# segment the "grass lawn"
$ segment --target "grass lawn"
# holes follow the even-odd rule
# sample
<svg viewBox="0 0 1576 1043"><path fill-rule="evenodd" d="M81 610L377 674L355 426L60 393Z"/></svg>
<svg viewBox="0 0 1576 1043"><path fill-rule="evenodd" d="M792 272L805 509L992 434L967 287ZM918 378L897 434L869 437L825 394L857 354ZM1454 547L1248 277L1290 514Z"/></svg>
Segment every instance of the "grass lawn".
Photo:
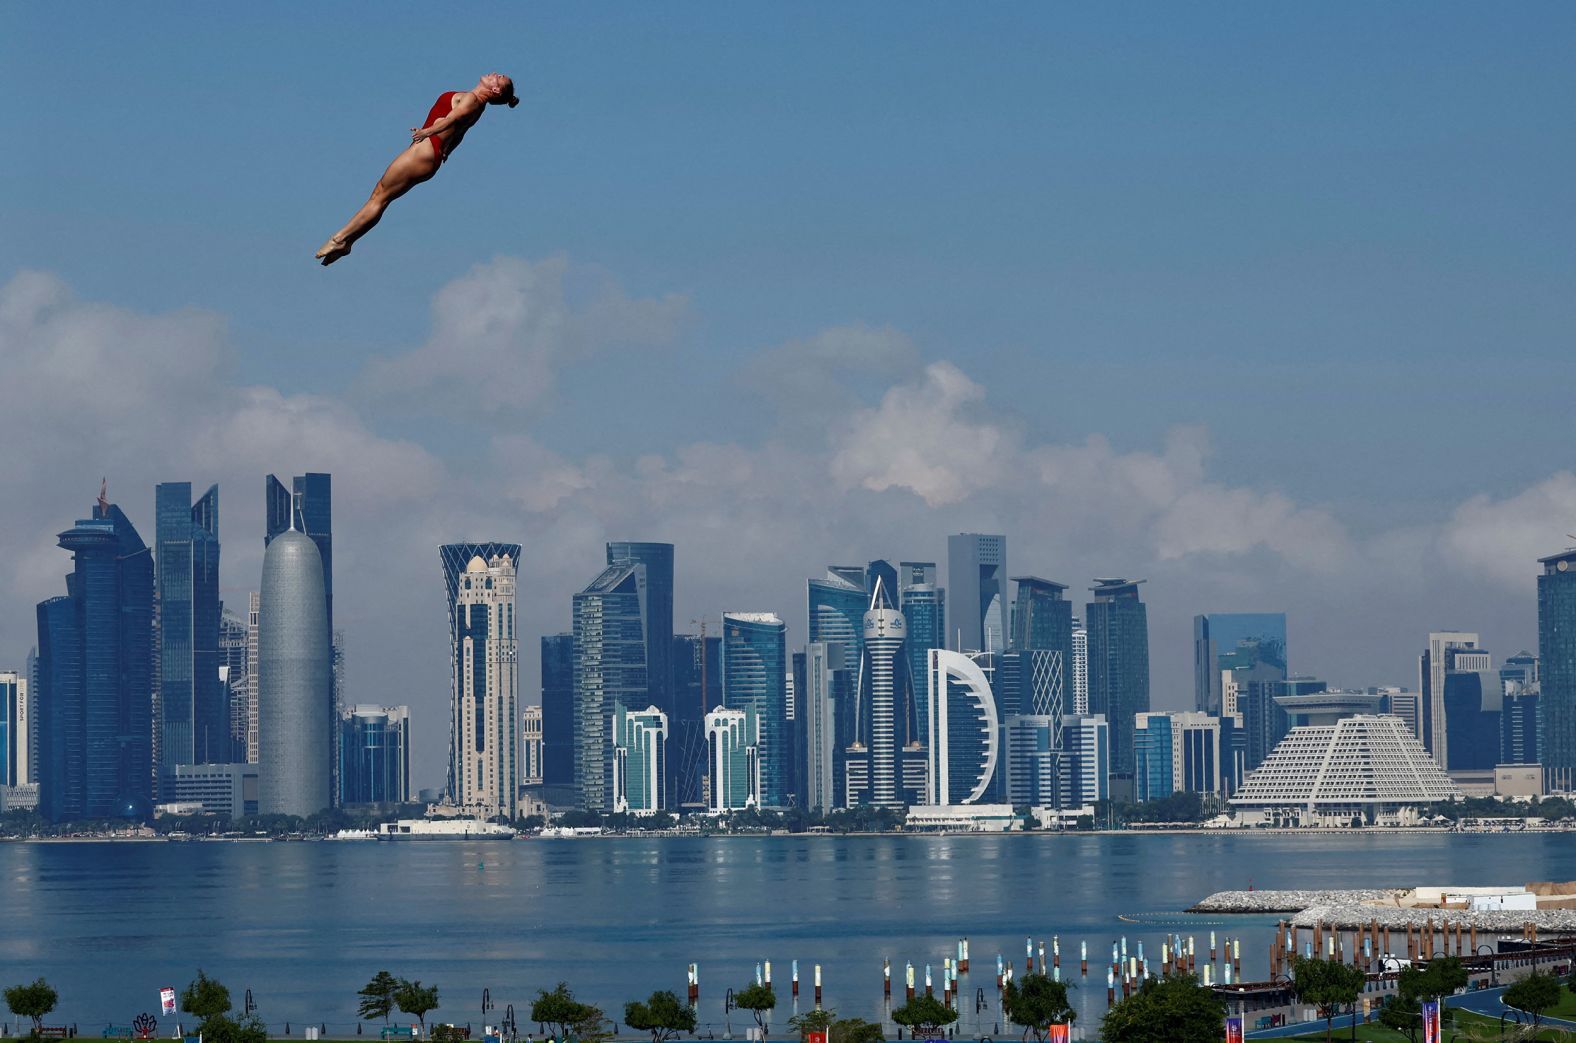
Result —
<svg viewBox="0 0 1576 1043"><path fill-rule="evenodd" d="M1443 1037L1446 1043L1477 1041L1496 1041L1500 1039L1500 1024L1498 1019L1456 1010L1454 1024L1444 1028ZM1357 1027L1356 1038L1360 1043L1410 1043L1407 1036L1392 1031L1375 1022ZM1542 1028L1536 1036L1514 1036L1514 1023L1507 1023L1506 1039L1526 1040L1538 1043L1559 1043L1565 1041L1576 1040L1576 1036L1560 1028ZM1353 1037L1350 1025L1335 1030L1333 1039L1337 1041L1350 1041ZM1291 1038L1301 1041L1325 1041L1325 1033L1321 1030L1316 1032ZM1569 1001L1576 1003L1576 999L1567 992L1562 998L1562 1002Z"/></svg>
<svg viewBox="0 0 1576 1043"><path fill-rule="evenodd" d="M1559 1001L1554 1008L1548 1011L1547 1015L1576 1021L1576 994L1567 987L1562 987Z"/></svg>

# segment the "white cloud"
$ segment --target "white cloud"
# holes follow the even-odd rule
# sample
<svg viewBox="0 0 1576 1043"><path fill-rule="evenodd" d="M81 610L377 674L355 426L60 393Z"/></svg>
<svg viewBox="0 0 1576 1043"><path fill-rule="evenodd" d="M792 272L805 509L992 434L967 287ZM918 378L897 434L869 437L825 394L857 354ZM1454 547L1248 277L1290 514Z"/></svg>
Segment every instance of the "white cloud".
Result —
<svg viewBox="0 0 1576 1043"><path fill-rule="evenodd" d="M1525 587L1536 572L1536 559L1554 553L1572 541L1568 536L1576 525L1576 473L1562 471L1523 491L1500 501L1478 494L1457 507L1439 535L1438 544L1442 555L1450 561L1510 587Z"/></svg>
<svg viewBox="0 0 1576 1043"><path fill-rule="evenodd" d="M552 393L560 368L605 349L661 345L673 339L688 309L684 297L671 294L658 299L630 299L613 280L593 270L574 268L561 256L534 263L506 256L478 266L440 289L433 299L433 330L425 343L411 351L370 363L362 381L363 391L375 398L390 398L424 411L469 415L529 410Z"/></svg>

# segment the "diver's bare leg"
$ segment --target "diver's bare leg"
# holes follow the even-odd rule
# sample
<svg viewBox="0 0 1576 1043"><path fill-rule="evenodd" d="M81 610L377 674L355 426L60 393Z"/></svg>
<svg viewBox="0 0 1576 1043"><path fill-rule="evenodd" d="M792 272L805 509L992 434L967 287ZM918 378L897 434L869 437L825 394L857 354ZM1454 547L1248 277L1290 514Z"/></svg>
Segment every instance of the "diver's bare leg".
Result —
<svg viewBox="0 0 1576 1043"><path fill-rule="evenodd" d="M315 255L325 267L349 253L353 243L378 223L389 203L403 195L416 185L430 179L436 172L440 164L430 142L423 140L414 143L392 162L375 186L368 200L342 229L334 234Z"/></svg>

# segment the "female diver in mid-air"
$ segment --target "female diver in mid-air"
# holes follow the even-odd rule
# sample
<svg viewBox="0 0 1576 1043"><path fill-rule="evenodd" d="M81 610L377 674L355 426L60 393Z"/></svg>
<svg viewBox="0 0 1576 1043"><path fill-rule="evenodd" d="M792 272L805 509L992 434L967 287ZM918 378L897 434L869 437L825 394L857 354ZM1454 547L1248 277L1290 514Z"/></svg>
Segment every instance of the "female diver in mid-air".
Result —
<svg viewBox="0 0 1576 1043"><path fill-rule="evenodd" d="M353 243L377 224L389 203L403 195L416 185L430 179L483 114L486 105L506 104L512 108L519 103L511 78L498 73L482 76L476 87L468 91L450 91L439 96L422 127L412 129L412 144L391 163L375 186L369 199L342 229L334 234L315 255L325 266L350 253Z"/></svg>

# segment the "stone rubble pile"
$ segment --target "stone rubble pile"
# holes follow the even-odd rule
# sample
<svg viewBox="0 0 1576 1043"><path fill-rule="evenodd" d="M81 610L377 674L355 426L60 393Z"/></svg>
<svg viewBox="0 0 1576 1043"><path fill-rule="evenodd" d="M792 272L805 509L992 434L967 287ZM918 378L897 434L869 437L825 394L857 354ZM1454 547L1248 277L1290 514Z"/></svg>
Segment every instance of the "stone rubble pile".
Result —
<svg viewBox="0 0 1576 1043"><path fill-rule="evenodd" d="M1297 913L1318 906L1344 905L1392 900L1405 893L1405 889L1368 889L1364 890L1265 890L1217 892L1203 899L1187 911L1194 913L1219 913L1242 914L1269 913Z"/></svg>

